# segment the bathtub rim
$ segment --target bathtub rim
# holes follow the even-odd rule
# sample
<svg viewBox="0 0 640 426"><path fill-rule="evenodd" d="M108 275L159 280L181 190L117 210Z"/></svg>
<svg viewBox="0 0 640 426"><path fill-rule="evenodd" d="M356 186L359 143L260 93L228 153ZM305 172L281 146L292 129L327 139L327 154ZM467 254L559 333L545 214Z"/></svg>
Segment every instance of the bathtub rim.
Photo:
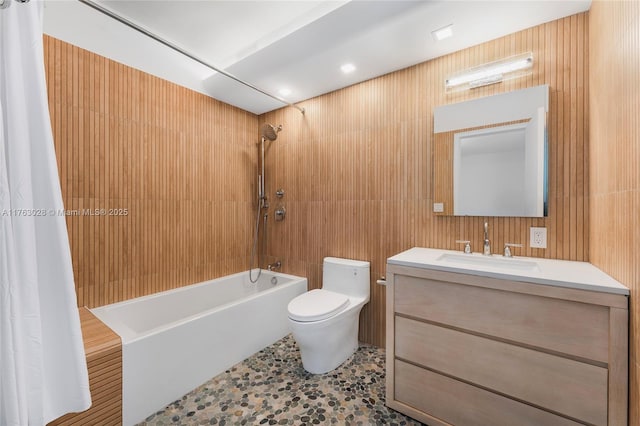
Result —
<svg viewBox="0 0 640 426"><path fill-rule="evenodd" d="M237 273L222 276L208 280L179 287L139 297L97 307L88 309L97 317L120 337L123 345L130 344L135 342L158 334L186 323L200 319L212 313L237 305L243 301L248 301L269 293L276 291L284 286L293 285L301 281L306 281L308 290L308 278L274 271L270 271L262 269L262 273L277 277L289 278L291 280L281 285L277 284L270 288L259 291L249 295L199 312L153 328L142 333L138 333L122 322L118 322L118 324L112 324L102 316L102 312L107 312L112 309L128 306L142 301L155 299L169 294L173 294L183 292L195 288L205 286L215 281L225 279L232 279L249 273L249 270L242 271ZM118 330L121 326L126 330ZM258 271L255 267L252 272Z"/></svg>

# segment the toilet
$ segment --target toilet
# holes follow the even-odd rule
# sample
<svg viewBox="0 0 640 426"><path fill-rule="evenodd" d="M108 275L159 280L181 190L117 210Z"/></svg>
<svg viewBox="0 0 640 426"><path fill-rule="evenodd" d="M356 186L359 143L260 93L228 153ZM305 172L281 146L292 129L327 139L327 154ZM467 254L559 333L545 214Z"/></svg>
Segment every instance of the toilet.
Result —
<svg viewBox="0 0 640 426"><path fill-rule="evenodd" d="M298 344L304 369L312 374L320 374L328 372L336 368L350 357L358 347L359 313L370 297L370 263L366 261L327 257L323 261L323 289L315 289L294 298L288 305L288 315L290 327L294 338Z"/></svg>

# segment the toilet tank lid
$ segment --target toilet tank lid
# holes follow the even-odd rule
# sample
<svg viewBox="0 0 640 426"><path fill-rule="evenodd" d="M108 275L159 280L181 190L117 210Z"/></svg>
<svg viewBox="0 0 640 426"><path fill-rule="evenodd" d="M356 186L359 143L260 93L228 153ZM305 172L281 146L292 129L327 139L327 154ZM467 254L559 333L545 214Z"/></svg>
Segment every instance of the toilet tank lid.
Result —
<svg viewBox="0 0 640 426"><path fill-rule="evenodd" d="M298 321L306 322L319 321L331 317L344 309L349 304L349 300L347 296L342 294L320 289L315 289L296 297L288 304L288 310L289 318Z"/></svg>
<svg viewBox="0 0 640 426"><path fill-rule="evenodd" d="M369 267L370 263L371 262L358 260L357 260L333 257L324 257L324 263L330 263L348 266L355 267Z"/></svg>

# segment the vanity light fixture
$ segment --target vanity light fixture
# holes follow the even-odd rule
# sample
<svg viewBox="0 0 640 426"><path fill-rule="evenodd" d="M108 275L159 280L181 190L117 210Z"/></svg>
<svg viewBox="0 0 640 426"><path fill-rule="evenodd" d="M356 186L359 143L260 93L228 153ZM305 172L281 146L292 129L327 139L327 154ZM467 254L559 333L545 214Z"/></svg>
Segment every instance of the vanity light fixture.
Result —
<svg viewBox="0 0 640 426"><path fill-rule="evenodd" d="M345 74L348 74L356 70L356 66L351 63L347 63L345 64L344 64L340 67L341 71Z"/></svg>
<svg viewBox="0 0 640 426"><path fill-rule="evenodd" d="M451 37L453 34L453 24L450 24L446 26L435 30L431 33L434 40L436 41L440 41L447 38Z"/></svg>
<svg viewBox="0 0 640 426"><path fill-rule="evenodd" d="M523 54L517 55L504 59L475 67L453 74L445 80L445 88L447 92L465 89L471 89L497 83L529 74L532 70L533 64L533 54L529 52Z"/></svg>

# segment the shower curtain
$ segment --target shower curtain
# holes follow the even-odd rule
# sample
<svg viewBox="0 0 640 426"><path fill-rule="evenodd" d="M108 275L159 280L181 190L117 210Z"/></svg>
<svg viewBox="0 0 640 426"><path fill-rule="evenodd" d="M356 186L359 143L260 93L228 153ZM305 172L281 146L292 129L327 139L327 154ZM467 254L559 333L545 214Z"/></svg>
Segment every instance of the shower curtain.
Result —
<svg viewBox="0 0 640 426"><path fill-rule="evenodd" d="M33 0L29 3L11 2L8 8L0 9L0 425L42 425L68 412L83 411L90 406L88 379L74 285L70 252L64 216L59 214L63 208L48 109L44 67L41 14L43 4L39 1Z"/></svg>

